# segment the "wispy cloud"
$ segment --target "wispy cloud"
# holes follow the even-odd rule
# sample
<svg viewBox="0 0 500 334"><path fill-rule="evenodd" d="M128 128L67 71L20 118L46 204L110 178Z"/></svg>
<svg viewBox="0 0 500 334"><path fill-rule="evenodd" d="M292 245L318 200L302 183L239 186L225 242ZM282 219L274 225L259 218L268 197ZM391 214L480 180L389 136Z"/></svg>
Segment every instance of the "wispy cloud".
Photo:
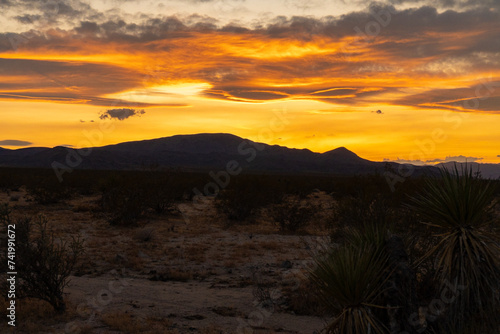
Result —
<svg viewBox="0 0 500 334"><path fill-rule="evenodd" d="M161 106L155 116L169 118L167 131L240 131L243 136L262 124L262 110L284 104L298 116L281 137L290 145L304 146L303 139L313 128L318 136L306 144L328 150L333 143L344 141L377 148L377 160L384 156L412 158L410 145L417 136L426 136L437 120L442 120L441 113L470 110L470 126L459 129L473 142L478 133L485 133L475 151L455 151L457 146L451 139L439 145L440 155L425 156L424 160L461 154L495 157L493 122L482 123L483 113L500 114L500 45L497 40L500 29L500 3L496 0L382 0L367 6L365 1L321 0L191 0L151 1L127 0L106 1L88 0L13 1L0 0L2 5L0 35L0 104L9 108L14 101L26 115L41 115L32 100L52 111L43 121L63 127L91 127L89 112L96 114L100 106L105 119L127 120L139 110ZM105 139L111 143L132 135L117 131ZM13 115L7 122L27 130L28 124L20 124ZM488 88L481 87L483 78L494 84ZM16 132L10 131L4 137L16 138ZM60 113L74 113L61 121ZM181 111L169 107L190 106ZM493 147L487 149L480 145L487 142ZM334 131L338 137L326 139ZM374 111L373 117L365 117L370 111ZM144 117L144 122L155 121Z"/></svg>
<svg viewBox="0 0 500 334"><path fill-rule="evenodd" d="M476 162L484 159L480 157L472 157L461 155L458 156L448 156L444 159L438 159L428 160L425 162L430 163L438 163L455 162L459 162L463 163L468 162Z"/></svg>
<svg viewBox="0 0 500 334"><path fill-rule="evenodd" d="M411 160L399 159L399 158L395 160L388 159L384 159L384 161L401 163L402 164L424 165L425 164L434 164L452 162L458 162L462 163L469 162L477 162L483 160L483 158L479 157L475 157L460 155L456 156L447 156L446 158L442 159L436 158L438 159L424 160L426 161L420 160Z"/></svg>
<svg viewBox="0 0 500 334"><path fill-rule="evenodd" d="M0 140L0 145L5 146L20 146L20 147L24 146L28 146L32 145L32 143L27 141L18 140L14 140L8 139L10 140Z"/></svg>
<svg viewBox="0 0 500 334"><path fill-rule="evenodd" d="M17 53L28 59L0 59L2 83L0 87L0 99L44 99L70 103L127 107L124 101L109 100L112 94L140 89L144 87L179 82L202 82L210 85L203 93L206 97L245 102L265 102L271 100L307 99L336 104L351 105L370 104L383 98L386 103L416 107L455 110L456 101L474 97L475 77L481 77L486 70L492 75L492 81L500 83L499 43L497 31L500 26L500 12L491 9L472 7L463 11L438 12L436 8L428 6L398 10L390 6L372 5L371 11L358 11L339 17L278 17L252 29L233 25L218 26L215 19L200 16L187 18L143 16L141 23L132 23L114 16L88 15L92 10L76 2L66 10L68 16L84 13L86 18L70 29L51 29L30 35L28 40L18 45ZM359 36L369 22L377 22L372 13L389 13L390 20L377 36ZM493 113L499 113L500 88L476 110ZM0 38L0 50L12 58L11 35L2 34ZM146 99L136 99L137 104L129 107L140 108L155 105ZM40 55L61 60L39 60ZM164 106L180 106L178 100ZM427 86L427 91L413 89Z"/></svg>

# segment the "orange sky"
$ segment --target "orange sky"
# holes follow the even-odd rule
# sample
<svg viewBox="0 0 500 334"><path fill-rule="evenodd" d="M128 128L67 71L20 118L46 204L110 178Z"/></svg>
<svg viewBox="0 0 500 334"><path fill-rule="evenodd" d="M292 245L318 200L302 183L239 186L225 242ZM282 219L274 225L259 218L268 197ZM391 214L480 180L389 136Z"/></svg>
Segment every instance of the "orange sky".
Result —
<svg viewBox="0 0 500 334"><path fill-rule="evenodd" d="M90 144L98 146L120 142L202 132L226 132L259 141L322 152L343 146L370 160L415 160L432 163L455 158L500 163L500 56L500 8L454 8L447 11L429 7L402 8L382 7L345 9L343 16L297 16L291 7L284 7L285 16L269 18L262 16L257 24L244 26L233 22L221 24L201 16L188 19L179 16L143 14L142 21L131 18L131 14L101 13L95 7L75 9L77 2L72 1L73 13L60 4L58 8L59 21L37 23L36 18L15 18L15 7L8 8L12 27L0 34L0 146L8 148L66 145L81 147ZM86 20L73 20L83 13L87 9ZM110 122L113 130L101 131Z"/></svg>

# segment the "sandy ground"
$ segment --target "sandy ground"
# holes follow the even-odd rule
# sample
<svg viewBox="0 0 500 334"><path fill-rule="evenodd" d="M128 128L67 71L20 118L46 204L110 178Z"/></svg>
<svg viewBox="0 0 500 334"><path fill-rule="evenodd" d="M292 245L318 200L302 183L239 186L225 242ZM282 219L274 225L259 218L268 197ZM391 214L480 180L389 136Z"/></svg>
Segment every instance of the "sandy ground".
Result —
<svg viewBox="0 0 500 334"><path fill-rule="evenodd" d="M50 310L34 311L17 320L30 324L18 328L18 333L31 333L34 329L40 333L316 333L324 327L325 319L318 317L298 315L291 310L289 304L289 292L297 288L309 265L316 246L324 240L323 236L311 232L306 236L278 234L275 226L265 222L228 228L223 225L211 207L197 209L188 203L177 203L182 214L167 216L148 215L140 222L138 227L124 228L110 226L105 217L96 210L95 203L98 197L80 196L59 204L40 206L28 200L22 189L19 193L0 194L0 203L9 202L15 216L44 214L48 219L57 237L81 236L85 241L85 253L65 290L68 311L65 316L51 316ZM11 333L6 327L0 327L1 332Z"/></svg>

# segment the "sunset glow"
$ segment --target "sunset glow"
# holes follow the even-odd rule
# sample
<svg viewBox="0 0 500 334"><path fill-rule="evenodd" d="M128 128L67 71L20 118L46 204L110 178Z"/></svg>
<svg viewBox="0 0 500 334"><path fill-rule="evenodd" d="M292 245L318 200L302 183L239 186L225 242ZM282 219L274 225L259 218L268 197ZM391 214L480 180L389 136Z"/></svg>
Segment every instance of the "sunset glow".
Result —
<svg viewBox="0 0 500 334"><path fill-rule="evenodd" d="M230 1L214 0L205 2L153 1L145 7L141 1L83 2L76 0L66 3L73 10L44 6L27 9L28 1L2 2L0 41L0 141L11 140L30 142L30 146L85 145L86 132L98 129L101 122L113 122L113 130L103 136L96 146L182 134L227 132L253 140L322 152L343 146L370 160L416 160L433 163L461 155L480 162L500 163L500 8L497 2L471 3L453 2L452 8L424 1L407 3L394 7L389 4L335 7L325 1L313 1L315 6L304 7L300 1L277 1L266 10L262 1ZM101 117L106 111L122 108L142 111L122 120ZM270 125L277 112L284 116L283 127ZM436 141L435 131L442 134Z"/></svg>

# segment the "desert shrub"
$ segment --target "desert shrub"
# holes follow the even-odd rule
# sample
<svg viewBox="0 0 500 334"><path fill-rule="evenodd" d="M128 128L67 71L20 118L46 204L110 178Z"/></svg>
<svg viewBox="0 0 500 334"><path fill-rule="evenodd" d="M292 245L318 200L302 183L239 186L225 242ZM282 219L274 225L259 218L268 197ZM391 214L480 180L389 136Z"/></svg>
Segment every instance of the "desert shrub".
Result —
<svg viewBox="0 0 500 334"><path fill-rule="evenodd" d="M240 222L250 221L255 218L260 209L264 207L267 203L262 198L259 193L258 189L249 186L244 188L234 189L226 189L219 193L215 202L215 207L218 213L224 216L231 222L239 221Z"/></svg>
<svg viewBox="0 0 500 334"><path fill-rule="evenodd" d="M288 196L284 195L280 202L271 206L268 211L271 218L276 224L281 232L295 233L304 229L313 218L318 208L318 207L313 204L301 199L297 196Z"/></svg>
<svg viewBox="0 0 500 334"><path fill-rule="evenodd" d="M18 293L20 298L34 298L43 300L51 304L54 309L59 312L65 311L65 304L63 296L63 291L68 282L68 278L83 250L83 242L77 238L73 238L71 242L57 241L48 226L48 220L40 215L34 222L30 217L17 220L15 227L16 266L18 283ZM3 206L0 213L0 221L5 227L14 223L10 217L10 212L7 206ZM4 253L1 258L2 263L7 263Z"/></svg>
<svg viewBox="0 0 500 334"><path fill-rule="evenodd" d="M282 289L282 293L285 300L285 306L287 310L299 315L328 316L328 314L320 297L320 293L317 290L317 286L313 283L309 277L301 279L290 284L284 285Z"/></svg>
<svg viewBox="0 0 500 334"><path fill-rule="evenodd" d="M62 200L67 199L71 194L70 190L63 184L61 183L54 177L54 179L47 178L43 178L38 181L30 182L26 187L27 193L30 198L36 202L43 205L58 203Z"/></svg>
<svg viewBox="0 0 500 334"><path fill-rule="evenodd" d="M11 168L0 167L0 189L8 193L10 191L19 191L20 188L23 184L22 178L20 177L19 172L18 170Z"/></svg>
<svg viewBox="0 0 500 334"><path fill-rule="evenodd" d="M367 226L384 226L388 228L393 228L397 220L397 211L390 207L385 199L381 196L369 197L364 196L356 197L349 196L336 201L333 208L333 212L330 221L331 240L335 243L345 243L348 236L354 231L358 230L362 231Z"/></svg>
<svg viewBox="0 0 500 334"><path fill-rule="evenodd" d="M248 178L236 179L234 180L227 189L222 190L217 196L215 203L215 205L217 212L225 217L231 222L239 221L240 222L250 221L255 218L261 209L275 201L276 197L274 193L269 190L261 181L263 180Z"/></svg>
<svg viewBox="0 0 500 334"><path fill-rule="evenodd" d="M254 215L259 207L259 201L254 199L254 195L246 193L245 192L232 189L221 191L215 203L215 206L218 213L224 216L231 221L239 221L241 222L246 220Z"/></svg>
<svg viewBox="0 0 500 334"><path fill-rule="evenodd" d="M403 332L414 333L410 316L418 311L418 302L416 297L414 272L409 264L408 257L403 240L398 236L391 233L387 222L383 221L376 224L365 219L357 228L349 229L346 233L344 242L339 245L331 244L324 254L315 257L316 267L312 271L310 277L316 288L320 293L320 297L327 311L332 312L335 317L325 330L329 333L376 333Z"/></svg>
<svg viewBox="0 0 500 334"><path fill-rule="evenodd" d="M161 187L157 187L152 189L148 193L148 206L152 209L158 214L163 214L169 211L174 203L175 199L170 189Z"/></svg>
<svg viewBox="0 0 500 334"><path fill-rule="evenodd" d="M350 245L339 248L333 248L324 255L316 258L316 267L311 273L311 278L326 309L334 315L334 319L325 328L326 333L339 333L356 334L375 333L379 334L387 333L387 329L382 320L376 315L375 308L385 308L382 298L384 287L388 279L389 259L387 255L374 245L366 244L362 245Z"/></svg>
<svg viewBox="0 0 500 334"><path fill-rule="evenodd" d="M132 226L136 225L138 220L142 217L147 207L147 204L142 191L132 184L130 185L121 185L104 189L98 202L101 209L105 212L108 220L111 225L120 226Z"/></svg>
<svg viewBox="0 0 500 334"><path fill-rule="evenodd" d="M498 311L500 305L498 293L500 285L499 239L492 226L492 213L495 189L493 183L481 179L466 167L460 170L455 166L454 171L441 170L440 178L429 179L423 192L411 198L409 206L419 214L423 223L432 227L436 232L438 242L424 255L424 259L432 258L435 268L439 291L447 291L451 289L456 292L454 299L443 313L442 331L458 333L472 327L483 328L482 333L497 333L500 322L497 316L489 316Z"/></svg>
<svg viewBox="0 0 500 334"><path fill-rule="evenodd" d="M182 199L185 189L190 185L191 179L182 175L182 178L176 179L170 173L164 172L147 173L145 172L120 172L122 173L111 174L98 180L98 188L101 194L100 198L97 203L101 210L108 215L108 220L112 225L127 226L132 226L136 225L137 221L152 212L158 214L177 213L175 203L178 200Z"/></svg>
<svg viewBox="0 0 500 334"><path fill-rule="evenodd" d="M174 213L176 208L174 204L177 200L181 199L184 193L184 186L168 174L151 174L141 185L144 192L148 207L152 209L156 214Z"/></svg>

